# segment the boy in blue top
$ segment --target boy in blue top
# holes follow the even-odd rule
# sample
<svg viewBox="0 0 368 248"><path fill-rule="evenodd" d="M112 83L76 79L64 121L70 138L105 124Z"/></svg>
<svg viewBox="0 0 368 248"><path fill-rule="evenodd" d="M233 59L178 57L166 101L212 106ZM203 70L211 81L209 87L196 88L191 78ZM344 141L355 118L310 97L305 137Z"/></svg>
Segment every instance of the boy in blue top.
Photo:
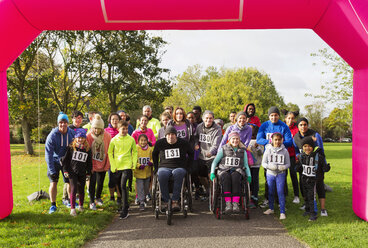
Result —
<svg viewBox="0 0 368 248"><path fill-rule="evenodd" d="M280 133L283 138L283 145L287 148L293 146L293 141L291 133L289 127L285 123L280 120L280 111L276 106L272 106L268 111L269 120L263 123L262 124L259 129L256 140L256 143L260 145L266 146L267 144L271 144L271 140L270 138L273 133ZM267 207L268 203L268 186L266 180L265 185L265 199L264 203L260 205L263 208ZM266 179L266 170L265 168L264 173Z"/></svg>
<svg viewBox="0 0 368 248"><path fill-rule="evenodd" d="M54 213L57 209L56 205L57 185L59 177L60 172L62 169L61 165L60 160L66 153L67 147L72 141L74 137L74 131L68 127L68 116L62 112L60 112L57 120L58 122L58 127L54 128L50 133L47 138L45 145L45 158L47 165L47 174L49 178L50 182L49 195L50 193L51 206L49 210L50 214ZM70 183L69 182L64 179L64 182Z"/></svg>

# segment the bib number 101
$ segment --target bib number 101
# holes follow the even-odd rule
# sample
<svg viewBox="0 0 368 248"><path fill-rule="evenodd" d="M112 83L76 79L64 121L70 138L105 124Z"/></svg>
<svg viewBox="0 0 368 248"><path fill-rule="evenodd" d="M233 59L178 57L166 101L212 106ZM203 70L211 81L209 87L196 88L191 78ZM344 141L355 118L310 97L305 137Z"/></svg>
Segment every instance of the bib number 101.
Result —
<svg viewBox="0 0 368 248"><path fill-rule="evenodd" d="M86 162L88 155L87 153L78 151L74 151L73 154L72 159L76 161L82 162Z"/></svg>

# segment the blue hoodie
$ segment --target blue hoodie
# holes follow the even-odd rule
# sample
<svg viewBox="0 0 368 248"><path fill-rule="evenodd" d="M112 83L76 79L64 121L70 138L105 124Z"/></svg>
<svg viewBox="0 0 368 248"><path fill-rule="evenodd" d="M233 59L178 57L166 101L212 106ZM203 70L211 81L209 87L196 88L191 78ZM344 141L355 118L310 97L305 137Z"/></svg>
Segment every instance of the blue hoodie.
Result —
<svg viewBox="0 0 368 248"><path fill-rule="evenodd" d="M53 174L57 173L57 169L55 168L55 164L59 164L60 162L60 158L62 158L66 153L67 148L68 146L72 141L74 137L74 131L68 127L67 132L65 135L61 134L58 127L55 127L50 133L47 138L45 145L45 157L48 168L48 173Z"/></svg>
<svg viewBox="0 0 368 248"><path fill-rule="evenodd" d="M256 140L258 144L265 146L270 143L269 139L271 134L277 132L281 133L283 135L283 139L284 139L283 143L286 148L290 147L293 145L293 141L291 133L289 127L283 122L279 120L278 121L277 123L272 123L270 120L263 123L262 124L259 129Z"/></svg>

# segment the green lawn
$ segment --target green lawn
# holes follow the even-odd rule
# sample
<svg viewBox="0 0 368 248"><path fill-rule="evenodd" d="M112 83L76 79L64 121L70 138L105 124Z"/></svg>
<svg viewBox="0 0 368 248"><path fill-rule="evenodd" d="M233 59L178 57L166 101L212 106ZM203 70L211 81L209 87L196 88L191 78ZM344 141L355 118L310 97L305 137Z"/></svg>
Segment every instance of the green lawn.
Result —
<svg viewBox="0 0 368 248"><path fill-rule="evenodd" d="M58 204L59 210L54 215L48 215L47 212L50 205L49 201L45 200L38 202L29 203L26 197L30 194L39 190L39 183L42 190L48 190L49 183L46 173L46 165L44 159L44 146L41 147L41 156L22 156L23 145L12 145L12 164L14 207L12 214L4 220L0 220L0 247L79 247L89 240L95 237L106 225L110 223L115 213L116 206L108 203L107 186L108 177L106 176L103 199L107 205L97 211L87 210L74 218L69 215L69 210L61 204L61 192L63 183L59 184ZM287 219L283 222L289 233L312 247L361 247L368 246L368 235L367 237L368 224L355 216L352 210L351 175L351 144L332 144L328 143L325 147L328 160L331 164L332 170L326 174L325 182L333 188L333 193L327 193L326 205L329 217L319 217L316 222L308 222L307 218L302 216L303 211L299 210L299 205L292 204L292 196L287 197ZM288 177L289 187L289 193L293 191ZM263 176L260 176L262 186L264 181Z"/></svg>

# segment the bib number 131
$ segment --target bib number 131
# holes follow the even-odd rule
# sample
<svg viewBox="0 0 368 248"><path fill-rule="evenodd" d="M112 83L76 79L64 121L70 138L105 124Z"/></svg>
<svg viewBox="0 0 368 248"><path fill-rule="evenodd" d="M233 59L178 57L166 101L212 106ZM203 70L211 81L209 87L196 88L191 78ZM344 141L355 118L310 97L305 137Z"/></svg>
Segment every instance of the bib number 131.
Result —
<svg viewBox="0 0 368 248"><path fill-rule="evenodd" d="M169 149L165 150L165 158L167 159L180 158L180 153L179 148L174 148L176 149Z"/></svg>

